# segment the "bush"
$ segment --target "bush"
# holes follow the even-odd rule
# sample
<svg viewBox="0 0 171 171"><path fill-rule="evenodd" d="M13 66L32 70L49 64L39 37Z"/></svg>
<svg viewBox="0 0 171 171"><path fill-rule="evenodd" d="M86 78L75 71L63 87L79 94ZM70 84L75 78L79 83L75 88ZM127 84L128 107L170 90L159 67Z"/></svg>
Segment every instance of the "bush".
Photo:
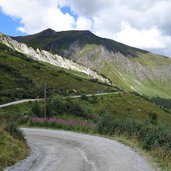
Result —
<svg viewBox="0 0 171 171"><path fill-rule="evenodd" d="M87 96L84 94L82 96L81 94L81 99L87 101L89 100Z"/></svg>
<svg viewBox="0 0 171 171"><path fill-rule="evenodd" d="M92 104L99 102L97 100L97 96L93 95L93 97L92 95L89 101L90 103L94 103Z"/></svg>
<svg viewBox="0 0 171 171"><path fill-rule="evenodd" d="M81 106L77 103L72 102L70 99L64 99L64 98L60 96L58 96L54 97L51 101L50 106L51 107L52 115L59 114L71 114L82 117L87 119L91 118L92 119L91 111L87 111Z"/></svg>
<svg viewBox="0 0 171 171"><path fill-rule="evenodd" d="M33 105L32 108L32 114L38 116L38 117L42 117L43 115L43 108L39 103L37 100Z"/></svg>
<svg viewBox="0 0 171 171"><path fill-rule="evenodd" d="M170 136L168 131L166 129L159 127L151 125L142 125L140 130L139 133L138 138L142 143L143 147L148 150L154 149L158 147L163 147L168 150L170 150L170 155L171 153L171 142L169 136Z"/></svg>
<svg viewBox="0 0 171 171"><path fill-rule="evenodd" d="M66 105L66 100L65 100L60 96L56 96L53 98L52 99L50 103L50 106L52 114L58 114L56 113L62 114L66 112L66 108L65 103Z"/></svg>
<svg viewBox="0 0 171 171"><path fill-rule="evenodd" d="M5 129L10 135L14 137L14 138L26 143L26 140L24 135L21 129L17 127L18 126L14 123L10 123L6 125Z"/></svg>
<svg viewBox="0 0 171 171"><path fill-rule="evenodd" d="M149 118L148 122L152 124L157 124L157 114L153 112L149 112L151 113L148 113Z"/></svg>
<svg viewBox="0 0 171 171"><path fill-rule="evenodd" d="M119 134L123 134L130 137L131 136L136 137L142 145L146 150L152 150L158 148L162 148L169 153L170 156L171 154L171 134L169 130L165 128L154 125L150 123L138 123L130 119L125 120L115 119L109 116L104 116L103 118L102 116L97 125L97 129L99 133L106 134L112 134L116 133ZM156 119L155 115L151 114L153 115L150 114L150 118L151 116L154 120Z"/></svg>

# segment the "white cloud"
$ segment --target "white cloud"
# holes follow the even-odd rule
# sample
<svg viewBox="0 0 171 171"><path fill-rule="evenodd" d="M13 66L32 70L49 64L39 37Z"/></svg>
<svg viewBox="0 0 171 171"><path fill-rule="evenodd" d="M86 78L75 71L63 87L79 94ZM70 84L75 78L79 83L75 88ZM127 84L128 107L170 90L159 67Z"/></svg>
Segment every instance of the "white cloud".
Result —
<svg viewBox="0 0 171 171"><path fill-rule="evenodd" d="M163 37L161 32L155 27L153 27L147 30L141 29L143 30L139 30L130 26L128 23L124 22L123 21L121 31L116 34L117 35L113 37L117 38L115 39L121 42L126 42L124 43L129 44L132 46L148 49L161 49L165 47L166 45L164 41L168 37ZM159 41L156 41L157 40Z"/></svg>
<svg viewBox="0 0 171 171"><path fill-rule="evenodd" d="M171 56L171 21L170 17L171 5L171 0L92 0L88 0L84 1L78 0L9 0L0 0L0 6L4 13L14 18L18 18L21 20L21 24L18 28L20 31L28 33L35 33L47 28L51 28L57 31L64 30L76 29L83 30L89 29L100 36L114 39L115 40L120 41L129 45L147 49L151 49L167 53ZM74 18L69 12L65 14L61 12L60 8L65 6L69 6L74 13L78 15L78 19Z"/></svg>
<svg viewBox="0 0 171 171"><path fill-rule="evenodd" d="M30 1L26 0L12 0L14 1L8 0L0 0L0 5L5 14L6 14L12 17L19 18L21 19L21 26L17 29L19 30L26 33L34 33L39 32L39 31L44 29L51 28L57 30L57 31L62 30L67 30L72 29L75 21L74 20L73 16L69 15L68 13L64 14L60 10L57 5L58 5L57 0L34 0Z"/></svg>
<svg viewBox="0 0 171 171"><path fill-rule="evenodd" d="M79 17L76 23L76 29L81 30L91 30L92 25L92 21L90 19L83 17Z"/></svg>

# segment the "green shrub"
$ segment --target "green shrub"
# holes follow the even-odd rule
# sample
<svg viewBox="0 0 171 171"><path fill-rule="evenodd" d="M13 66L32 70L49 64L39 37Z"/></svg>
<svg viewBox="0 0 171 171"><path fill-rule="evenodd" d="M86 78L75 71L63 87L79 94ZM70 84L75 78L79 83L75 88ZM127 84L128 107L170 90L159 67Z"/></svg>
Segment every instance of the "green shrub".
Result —
<svg viewBox="0 0 171 171"><path fill-rule="evenodd" d="M164 147L166 149L170 151L170 155L171 153L171 142L169 136L170 136L168 130L161 127L150 125L142 125L138 135L138 139L142 142L143 147L148 150L155 149L153 148L160 147Z"/></svg>
<svg viewBox="0 0 171 171"><path fill-rule="evenodd" d="M119 134L123 134L130 137L131 136L136 137L142 145L146 150L153 150L157 148L162 148L165 150L171 155L171 134L169 130L163 127L160 127L156 125L154 125L148 122L144 123L138 123L130 119L124 120L119 119L115 119L109 116L106 116L106 115L100 119L97 125L97 129L99 133L106 134L112 134L116 133ZM150 115L154 120L156 119L155 115Z"/></svg>
<svg viewBox="0 0 171 171"><path fill-rule="evenodd" d="M43 115L43 108L37 100L34 104L33 102L32 110L32 114L38 116L38 117L42 117Z"/></svg>
<svg viewBox="0 0 171 171"><path fill-rule="evenodd" d="M64 97L58 95L59 96L55 96L54 99L53 97L50 103L50 106L52 114L57 114L55 113L62 114L66 112L66 108L65 103L66 105L66 100L62 98Z"/></svg>
<svg viewBox="0 0 171 171"><path fill-rule="evenodd" d="M157 114L153 112L149 112L151 113L148 113L149 118L148 122L149 120L149 123L153 124L157 124Z"/></svg>
<svg viewBox="0 0 171 171"><path fill-rule="evenodd" d="M98 97L94 95L92 96L91 97L89 101L90 103L94 103L93 104L98 102L97 98Z"/></svg>
<svg viewBox="0 0 171 171"><path fill-rule="evenodd" d="M90 99L84 94L82 94L81 97L82 100L88 101Z"/></svg>
<svg viewBox="0 0 171 171"><path fill-rule="evenodd" d="M73 102L69 99L65 99L61 96L57 96L53 98L52 99L50 105L51 110L53 115L58 114L71 114L81 117L88 119L92 118L91 111L86 110L78 103Z"/></svg>
<svg viewBox="0 0 171 171"><path fill-rule="evenodd" d="M6 125L5 129L10 135L14 137L14 138L26 143L26 140L24 135L21 129L17 127L19 126L16 125L16 123L10 123Z"/></svg>

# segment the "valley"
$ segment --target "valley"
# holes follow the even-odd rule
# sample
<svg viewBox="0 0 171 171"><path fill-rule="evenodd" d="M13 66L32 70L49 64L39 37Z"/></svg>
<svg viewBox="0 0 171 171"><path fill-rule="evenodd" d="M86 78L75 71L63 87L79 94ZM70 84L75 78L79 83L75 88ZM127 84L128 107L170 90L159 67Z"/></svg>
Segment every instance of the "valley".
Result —
<svg viewBox="0 0 171 171"><path fill-rule="evenodd" d="M170 170L171 153L170 134L171 124L170 103L171 93L170 95L171 62L170 58L161 55L157 55L140 49L130 47L114 41L98 37L88 31L75 31L57 32L49 29L34 35L19 37L11 37L1 34L0 37L0 106L1 126L0 130L7 136L11 136L15 139L14 143L24 151L20 159L19 155L14 161L11 156L6 164L0 160L0 170L15 163L29 154L29 149L23 136L18 127L24 127L54 129L78 132L121 139L123 143L131 142L133 148L140 148L153 158L152 163L154 163L163 170ZM2 143L4 148L3 156L0 154L0 158L8 156L4 142L9 140L4 139ZM45 91L45 82L47 86L47 100L45 104L43 99ZM36 129L27 137L28 130L24 128L27 139L35 133ZM40 138L44 144L43 134ZM8 149L12 154L14 149ZM37 143L36 139L32 143ZM89 166L85 164L86 169Z"/></svg>

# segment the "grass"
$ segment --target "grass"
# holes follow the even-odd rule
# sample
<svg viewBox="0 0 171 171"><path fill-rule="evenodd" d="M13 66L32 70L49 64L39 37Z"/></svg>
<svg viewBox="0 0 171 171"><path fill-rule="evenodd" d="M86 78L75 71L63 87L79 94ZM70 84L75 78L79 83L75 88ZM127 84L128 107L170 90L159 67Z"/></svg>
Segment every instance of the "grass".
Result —
<svg viewBox="0 0 171 171"><path fill-rule="evenodd" d="M135 74L128 73L126 72L117 65L115 61L112 61L108 62L104 62L101 68L100 67L96 68L98 72L99 72L105 75L106 76L113 82L117 85L124 89L126 91L135 91L150 97L153 97L158 96L162 98L171 99L171 91L169 79L164 80L162 81L153 79L153 80L148 79L148 77L142 80L139 80ZM137 61L141 60L139 58L131 58L131 60L136 62L136 59L138 60ZM166 58L167 59L163 61L163 63L169 61L170 61L171 64L171 60ZM150 63L150 59L148 60L146 59L145 61ZM150 66L146 65L148 66L146 67L152 67ZM164 58L165 59L164 57L161 57L162 59ZM160 60L160 56L159 59L157 60ZM165 87L165 89L162 88ZM157 61L156 64L157 66Z"/></svg>
<svg viewBox="0 0 171 171"><path fill-rule="evenodd" d="M122 119L126 119L130 118L136 120L134 121L143 122L148 119L148 115L150 112L155 113L157 114L158 122L159 125L163 125L166 126L171 127L171 114L166 112L159 107L161 106L158 106L151 102L136 95L128 93L119 93L117 94L101 96L97 97L97 103L93 103L89 102L89 100L78 99L74 99L72 100L76 102L74 103L78 103L84 108L85 108L93 113L97 114L98 116L102 116L108 114L115 117ZM91 97L88 98L91 99Z"/></svg>
<svg viewBox="0 0 171 171"><path fill-rule="evenodd" d="M170 58L160 55L151 53L140 53L136 52L138 53L138 57L130 59L133 60L131 61L137 62L137 61L143 65L144 65L150 68L156 68L162 65L164 65L171 64L171 62Z"/></svg>
<svg viewBox="0 0 171 171"><path fill-rule="evenodd" d="M29 154L29 151L26 143L21 132L20 132L16 126L15 129L13 125L11 125L11 120L10 122L5 121L2 117L2 115L1 114L0 123L0 147L1 151L0 154L0 171L2 171L5 167L10 166L23 159Z"/></svg>
<svg viewBox="0 0 171 171"><path fill-rule="evenodd" d="M79 132L90 133L95 132L96 128L96 126L93 122L84 120L79 118L80 119L59 119L54 117L48 118L43 118L33 117L27 120L22 120L20 123L25 127L37 127L57 129L64 130Z"/></svg>

